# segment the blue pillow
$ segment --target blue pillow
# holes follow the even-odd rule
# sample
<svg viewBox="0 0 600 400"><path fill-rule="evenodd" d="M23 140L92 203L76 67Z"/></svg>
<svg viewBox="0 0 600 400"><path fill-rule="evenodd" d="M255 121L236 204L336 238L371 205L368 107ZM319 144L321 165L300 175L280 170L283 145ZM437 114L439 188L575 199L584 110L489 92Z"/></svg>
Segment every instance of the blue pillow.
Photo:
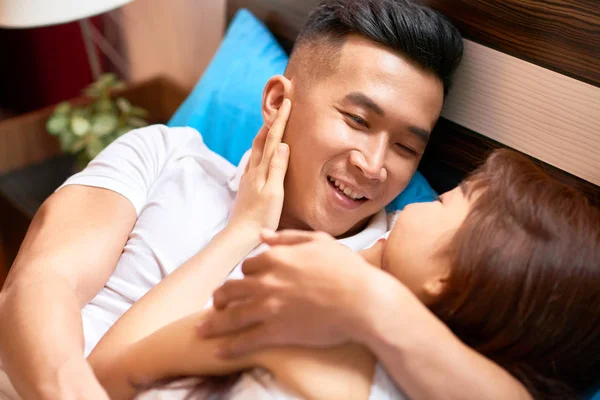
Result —
<svg viewBox="0 0 600 400"><path fill-rule="evenodd" d="M289 59L287 55L267 28L247 10L242 9L235 16L219 48L201 79L168 123L169 126L190 126L201 132L204 140L208 147L234 164L238 164L245 151L250 148L254 137L263 124L262 111L262 95L265 84L274 75L283 74ZM434 200L435 193L423 176L417 172L404 192L399 195L387 208L389 211L401 209L407 204Z"/></svg>
<svg viewBox="0 0 600 400"><path fill-rule="evenodd" d="M274 75L283 74L288 62L288 57L267 28L248 11L242 9L236 15L218 50L204 74L193 90L168 123L169 126L190 126L200 131L208 147L234 164L237 165L245 152L250 148L254 137L263 124L262 111L262 95L265 84Z"/></svg>

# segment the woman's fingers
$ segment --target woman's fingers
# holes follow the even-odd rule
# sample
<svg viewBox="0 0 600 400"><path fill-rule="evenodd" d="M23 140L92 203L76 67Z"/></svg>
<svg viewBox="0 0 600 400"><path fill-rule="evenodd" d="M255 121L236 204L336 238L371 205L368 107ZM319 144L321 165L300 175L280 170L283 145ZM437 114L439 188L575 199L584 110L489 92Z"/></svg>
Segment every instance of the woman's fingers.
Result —
<svg viewBox="0 0 600 400"><path fill-rule="evenodd" d="M250 167L254 168L259 166L262 159L263 154L263 150L265 146L266 138L269 130L267 126L263 124L263 125L255 137L252 144L251 153L250 158L246 167L246 173Z"/></svg>
<svg viewBox="0 0 600 400"><path fill-rule="evenodd" d="M264 243L270 246L285 245L292 245L321 240L334 241L334 239L329 235L323 232L317 232L294 230L285 230L277 232L268 231L264 229L261 233L261 238Z"/></svg>
<svg viewBox="0 0 600 400"><path fill-rule="evenodd" d="M284 143L280 143L277 149L277 153L272 158L269 169L267 180L265 187L268 190L273 194L279 194L283 195L283 184L287 169L289 160L289 146Z"/></svg>
<svg viewBox="0 0 600 400"><path fill-rule="evenodd" d="M291 101L288 99L284 99L271 126L267 135L266 140L262 154L262 160L259 166L264 174L265 179L269 168L270 167L272 158L281 142L289 116L291 108Z"/></svg>

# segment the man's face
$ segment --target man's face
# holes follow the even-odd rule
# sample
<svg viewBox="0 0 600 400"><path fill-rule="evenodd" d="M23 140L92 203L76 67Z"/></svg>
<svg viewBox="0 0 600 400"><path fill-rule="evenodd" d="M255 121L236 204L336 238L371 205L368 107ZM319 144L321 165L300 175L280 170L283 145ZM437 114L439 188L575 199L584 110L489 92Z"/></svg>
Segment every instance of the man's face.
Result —
<svg viewBox="0 0 600 400"><path fill-rule="evenodd" d="M280 227L321 230L338 237L360 228L372 216L388 204L405 188L415 171L427 144L428 137L439 116L443 103L443 86L438 78L416 66L406 58L362 37L352 35L347 38L341 52L341 59L333 73L311 85L309 90L303 90L301 80L293 78L292 109L284 139L291 149L289 166L285 183L285 199Z"/></svg>

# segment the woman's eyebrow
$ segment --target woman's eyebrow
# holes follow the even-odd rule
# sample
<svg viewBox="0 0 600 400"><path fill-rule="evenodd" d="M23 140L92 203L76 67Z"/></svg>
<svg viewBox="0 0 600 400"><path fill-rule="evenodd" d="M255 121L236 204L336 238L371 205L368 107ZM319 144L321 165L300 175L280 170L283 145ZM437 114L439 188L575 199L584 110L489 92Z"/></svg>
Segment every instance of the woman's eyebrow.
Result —
<svg viewBox="0 0 600 400"><path fill-rule="evenodd" d="M459 187L463 195L463 196L468 197L469 193L468 186L467 182L463 181L461 183L460 181Z"/></svg>

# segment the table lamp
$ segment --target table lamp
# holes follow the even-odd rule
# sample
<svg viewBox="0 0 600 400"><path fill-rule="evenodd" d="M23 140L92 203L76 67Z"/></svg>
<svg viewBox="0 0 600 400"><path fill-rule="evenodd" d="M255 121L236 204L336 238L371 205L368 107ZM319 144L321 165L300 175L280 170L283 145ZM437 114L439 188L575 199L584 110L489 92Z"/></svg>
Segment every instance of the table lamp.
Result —
<svg viewBox="0 0 600 400"><path fill-rule="evenodd" d="M0 0L0 28L31 28L65 23L79 20L80 25L89 63L95 80L99 78L102 71L94 45L93 28L88 18L117 8L134 0L6 0Z"/></svg>

